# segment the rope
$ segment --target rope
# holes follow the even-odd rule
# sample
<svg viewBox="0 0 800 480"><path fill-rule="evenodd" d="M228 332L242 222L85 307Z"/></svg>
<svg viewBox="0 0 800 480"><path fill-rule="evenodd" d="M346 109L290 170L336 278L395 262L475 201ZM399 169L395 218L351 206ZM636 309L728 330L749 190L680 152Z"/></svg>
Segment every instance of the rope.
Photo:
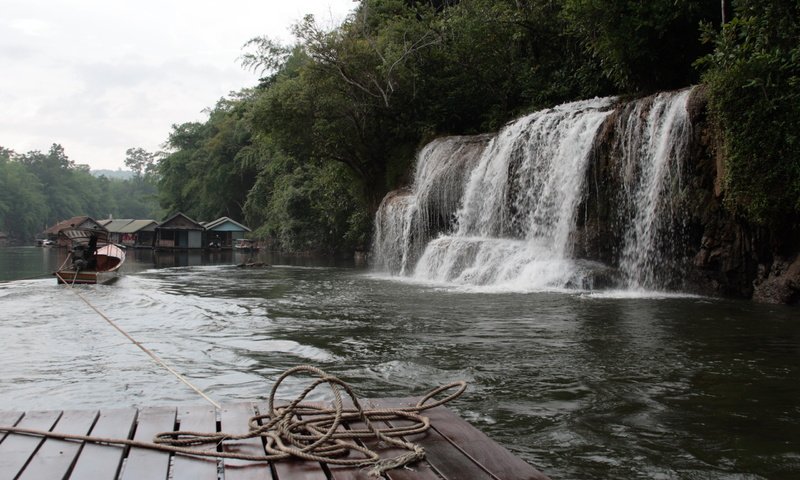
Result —
<svg viewBox="0 0 800 480"><path fill-rule="evenodd" d="M194 456L273 462L291 458L355 467L371 467L369 474L376 477L391 469L398 468L422 459L425 455L424 448L399 437L422 433L430 429L430 420L419 412L442 405L460 396L466 390L466 382L460 381L437 387L424 396L412 407L364 409L350 386L341 380L315 367L305 365L292 368L283 373L274 384L269 396L268 413L249 417L249 431L244 434L230 434L223 432L209 432L178 431L158 433L152 442L97 437L0 426L0 431L98 443L130 446ZM228 441L235 441L257 437L263 438L266 455L257 455L188 448L193 445L200 445L212 442L221 445ZM297 374L311 374L318 377L306 387L301 394L284 407L275 406L275 395L281 383L287 378ZM320 408L300 403L313 391L322 385L327 385L333 394L333 408ZM390 445L405 449L408 453L392 458L381 459L378 452L360 445L353 440L377 439L383 445ZM393 422L398 420L411 420L413 424L377 428L376 422ZM344 422L364 422L364 429L345 429ZM346 393L352 403L353 408L345 408L341 391ZM456 389L443 399L430 401L439 394Z"/></svg>
<svg viewBox="0 0 800 480"><path fill-rule="evenodd" d="M56 272L55 275L66 285L85 303L108 323L155 361L156 363L164 368L197 393L216 408L221 408L219 404L209 397L200 389L194 385L186 378L171 367L155 353L140 343L89 301L76 289L62 277L60 273Z"/></svg>

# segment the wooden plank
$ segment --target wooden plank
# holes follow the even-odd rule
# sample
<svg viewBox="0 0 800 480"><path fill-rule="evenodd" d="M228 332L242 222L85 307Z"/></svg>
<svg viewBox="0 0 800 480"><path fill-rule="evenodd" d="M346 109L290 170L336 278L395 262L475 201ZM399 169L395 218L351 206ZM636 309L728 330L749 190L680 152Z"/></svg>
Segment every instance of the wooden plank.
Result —
<svg viewBox="0 0 800 480"><path fill-rule="evenodd" d="M278 479L305 480L327 480L328 476L320 463L318 462L296 459L288 459L272 463ZM322 404L310 402L304 402L305 405L321 408ZM262 412L268 412L267 404L259 404L259 410Z"/></svg>
<svg viewBox="0 0 800 480"><path fill-rule="evenodd" d="M497 478L513 478L521 480L550 480L547 476L491 439L485 434L468 423L447 408L441 406L422 412L429 418L434 429L444 437L453 443L468 456Z"/></svg>
<svg viewBox="0 0 800 480"><path fill-rule="evenodd" d="M44 441L43 437L9 433L0 445L0 480L13 479L22 471L30 458ZM49 431L59 418L61 412L57 411L35 412L27 413L18 423L16 427Z"/></svg>
<svg viewBox="0 0 800 480"><path fill-rule="evenodd" d="M492 476L440 434L432 428L424 433L406 437L407 441L417 444L425 450L426 460L437 473L447 479L455 479L468 478L472 480L497 480ZM413 422L401 420L393 420L388 423L394 426L407 426Z"/></svg>
<svg viewBox="0 0 800 480"><path fill-rule="evenodd" d="M392 470L385 473L383 477L393 480L441 480L442 478L431 468L430 464L423 460L405 468ZM371 437L355 440L359 445L376 451L383 459L393 458L408 453L405 449L384 444L375 437ZM352 467L327 465L334 480L370 480L374 478L367 474L371 467ZM346 423L345 427L350 430L366 430L366 424L360 420ZM361 399L360 403L365 410L380 408L377 400ZM352 399L343 398L343 409L353 409ZM388 428L391 426L384 422L377 422L374 426L378 428ZM360 458L361 454L352 452L348 457Z"/></svg>
<svg viewBox="0 0 800 480"><path fill-rule="evenodd" d="M194 457L182 455L175 455L173 460L172 475L172 480L218 480L218 459L209 457ZM215 408L208 406L197 406L195 407L180 407L178 413L179 424L178 429L183 431L206 432L216 432L217 423ZM190 447L200 449L215 449L215 442Z"/></svg>
<svg viewBox="0 0 800 480"><path fill-rule="evenodd" d="M441 480L442 478L431 466L427 459L401 468L387 471L384 476L390 480ZM368 474L370 467L339 467L329 466L334 480L370 480L375 479ZM392 458L409 453L406 449L386 445L374 437L363 439L360 443L364 446L378 452L382 459ZM348 426L352 429L362 430L367 428L364 422L351 422ZM390 426L384 422L377 422L376 427L383 428Z"/></svg>
<svg viewBox="0 0 800 480"><path fill-rule="evenodd" d="M17 422L22 418L23 414L22 412L0 411L0 425L5 426L16 426ZM0 444L5 439L8 433L4 431L0 431Z"/></svg>
<svg viewBox="0 0 800 480"><path fill-rule="evenodd" d="M331 480L369 480L373 478L367 475L367 469L363 467L341 465L337 465L326 463L330 476ZM362 453L350 451L342 459L359 459L363 458ZM355 439L351 440L347 440L344 442L364 447L363 443ZM346 432L349 430L346 425L340 425L336 432Z"/></svg>
<svg viewBox="0 0 800 480"><path fill-rule="evenodd" d="M524 480L549 480L548 477L520 458L513 454L444 406L424 411L421 413L430 419L432 428L424 438L411 438L425 448L431 463L445 478L458 473L454 468L456 460L442 440L451 443L463 456L462 462L471 462L495 479L513 478ZM376 401L379 405L390 406L413 406L417 399L381 399Z"/></svg>
<svg viewBox="0 0 800 480"><path fill-rule="evenodd" d="M224 480L262 480L274 478L269 464L265 462L253 462L231 459L225 459L223 463ZM222 432L237 434L249 432L248 419L256 413L254 403L225 404L220 412L221 423L220 428ZM265 455L265 448L260 438L252 438L233 442L227 441L223 444L224 452L235 452L253 455Z"/></svg>
<svg viewBox="0 0 800 480"><path fill-rule="evenodd" d="M161 478L166 479L168 474L170 459L170 453L141 448L132 447L123 470L121 480L133 480L144 479L153 480ZM174 430L176 418L176 408L150 407L140 409L134 440L146 442L151 442L157 433Z"/></svg>
<svg viewBox="0 0 800 480"><path fill-rule="evenodd" d="M31 480L49 478L64 478L71 468L83 446L82 442L64 440L52 438L47 438L18 478L22 480ZM98 416L98 411L66 411L60 418L52 431L62 433L67 433L83 435L89 433Z"/></svg>
<svg viewBox="0 0 800 480"><path fill-rule="evenodd" d="M125 447L92 443L85 443L70 476L70 480L113 480L117 478L125 451ZM130 439L134 431L137 414L137 410L133 408L113 409L101 411L96 423L89 433L93 436L104 438L113 438Z"/></svg>
<svg viewBox="0 0 800 480"><path fill-rule="evenodd" d="M21 471L21 478L63 478L74 464L70 479L115 479L120 475L120 480L168 478L170 466L170 453L131 447L127 460L123 463L124 447L88 443L81 448L81 443L0 432L0 480L16 478ZM419 444L427 451L426 460L410 466L411 470L397 469L387 472L385 478L389 480L435 480L465 478L480 480L516 479L529 480L549 480L546 476L495 442L444 406L422 412L431 419L432 430L406 439ZM135 409L102 411L93 428L96 412L37 412L28 413L0 412L0 425L16 424L24 428L61 431L90 434L97 437L130 438L136 417ZM227 460L222 465L222 478L229 480L267 479L296 480L306 479L367 480L367 469L341 467L300 460L283 461L274 463ZM176 409L150 408L141 410L135 439L150 442L156 433L171 430L176 426ZM177 480L214 480L218 475L218 460L176 456L171 478ZM248 432L247 420L260 409L266 410L266 404L240 403L225 406L221 412L221 430L232 433ZM209 407L182 408L180 417L182 430L216 431L215 412ZM223 444L226 451L260 455L265 453L261 437ZM365 400L365 408L409 406L415 402L408 399ZM407 452L400 448L387 448L375 439L364 439L363 443L370 448L380 447L381 458L390 458ZM359 429L364 427L358 421L347 428ZM389 424L398 425L409 422L404 420L392 420Z"/></svg>
<svg viewBox="0 0 800 480"><path fill-rule="evenodd" d="M430 466L432 474L447 479L455 479L468 478L472 480L497 480L435 430L431 428L426 432L402 438L407 441L418 445L425 449L425 462L418 462L417 466L423 472L425 463ZM416 404L417 399L406 399L388 398L366 401L367 408L380 408L409 407ZM408 475L404 469L395 469L387 473L392 480L403 480L417 478L413 475ZM415 423L409 420L392 420L387 422L391 426L406 426ZM404 453L404 449L398 449L399 453Z"/></svg>

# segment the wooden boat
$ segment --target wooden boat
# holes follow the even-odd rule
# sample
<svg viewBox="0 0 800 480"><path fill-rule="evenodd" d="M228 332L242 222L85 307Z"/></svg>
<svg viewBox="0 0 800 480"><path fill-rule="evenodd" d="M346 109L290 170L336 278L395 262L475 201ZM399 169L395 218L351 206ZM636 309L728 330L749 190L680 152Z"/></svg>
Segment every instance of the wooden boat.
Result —
<svg viewBox="0 0 800 480"><path fill-rule="evenodd" d="M126 255L124 249L119 246L108 241L108 232L101 230L75 228L62 230L59 234L70 241L71 245L70 252L62 266L54 273L59 284L65 283L72 284L87 284L108 283L116 279L119 275L119 270L125 260Z"/></svg>

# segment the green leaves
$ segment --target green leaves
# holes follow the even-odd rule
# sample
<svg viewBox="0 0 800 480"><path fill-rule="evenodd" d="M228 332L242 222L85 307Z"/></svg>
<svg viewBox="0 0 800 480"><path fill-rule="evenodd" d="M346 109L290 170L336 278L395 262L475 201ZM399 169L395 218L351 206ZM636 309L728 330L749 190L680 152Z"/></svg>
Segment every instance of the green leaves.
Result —
<svg viewBox="0 0 800 480"><path fill-rule="evenodd" d="M787 219L800 217L800 152L797 147L797 133L800 129L800 57L798 53L800 33L800 7L795 1L787 0L768 2L743 0L735 4L736 17L715 36L707 35L715 44L715 51L703 60L710 67L703 78L709 86L711 108L722 132L726 155L726 202L756 223L775 226L786 225Z"/></svg>
<svg viewBox="0 0 800 480"><path fill-rule="evenodd" d="M700 22L719 22L719 2L707 0L700 2L687 0L655 1L623 0L564 0L564 15L570 32L577 35L587 50L600 64L604 73L620 91L635 93L674 89L696 83L699 77L691 66L697 58L708 53L711 49L700 41Z"/></svg>
<svg viewBox="0 0 800 480"><path fill-rule="evenodd" d="M147 218L160 217L157 207L155 186L144 177L126 180L95 177L90 173L88 166L77 164L68 157L63 147L55 143L47 153L32 151L25 154L17 154L10 150L0 148L0 229L10 235L15 242L30 243L38 233L59 221L78 215L88 215L98 218L106 218L110 213L119 218ZM138 149L129 149L138 156L144 150Z"/></svg>
<svg viewBox="0 0 800 480"><path fill-rule="evenodd" d="M237 220L243 220L242 208L260 166L257 149L253 149L251 118L252 91L243 91L238 96L220 100L214 109L209 111L209 120L204 123L192 122L174 126L168 143L172 150L159 163L157 168L162 207L171 212L181 211L192 217L204 220L212 220L224 215Z"/></svg>
<svg viewBox="0 0 800 480"><path fill-rule="evenodd" d="M741 0L736 3L736 15L718 35L721 14L719 1L664 0L362 0L353 15L337 28L325 29L310 15L293 27L298 42L289 48L266 36L247 42L241 64L265 75L258 86L217 103L206 122L175 125L168 140L172 153L159 163L163 207L206 219L225 214L235 218L245 215L249 223L287 249L351 248L365 244L371 215L386 192L408 182L416 149L435 136L493 131L521 114L573 100L596 96L639 93L683 87L698 81L700 69L708 69L705 79L711 86L713 111L722 127L729 157L728 192L732 202L759 218L777 217L777 205L800 205L800 181L780 190L779 181L800 177L797 153L798 57L797 2ZM768 191L782 190L781 202L771 202Z"/></svg>
<svg viewBox="0 0 800 480"><path fill-rule="evenodd" d="M244 68L258 72L263 75L266 74L273 74L280 70L285 64L292 50L267 36L262 36L251 39L243 45L243 49L249 49L240 58L241 63Z"/></svg>

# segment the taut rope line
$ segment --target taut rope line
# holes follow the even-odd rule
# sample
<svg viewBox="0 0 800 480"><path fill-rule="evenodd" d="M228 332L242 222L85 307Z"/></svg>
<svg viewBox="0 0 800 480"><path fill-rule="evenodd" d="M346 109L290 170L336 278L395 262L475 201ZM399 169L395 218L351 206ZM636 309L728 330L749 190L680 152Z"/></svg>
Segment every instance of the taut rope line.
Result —
<svg viewBox="0 0 800 480"><path fill-rule="evenodd" d="M407 465L425 457L424 448L398 437L422 433L430 428L430 420L419 413L448 402L460 396L466 390L466 382L460 381L434 388L412 407L368 409L363 408L349 385L315 367L305 365L289 369L280 376L270 391L268 413L248 418L249 432L244 434L228 434L224 432L201 432L179 431L158 433L152 442L97 437L0 426L0 431L98 443L131 446L196 456L273 462L289 458L297 458L331 464L358 467L371 466L370 475L379 476L388 470ZM256 437L263 438L266 455L255 455L194 449L188 446L215 442L215 446L226 442L246 439ZM279 386L288 377L299 373L312 374L318 376L300 395L284 407L276 407L274 400ZM333 408L320 408L301 404L307 395L325 383L334 395ZM353 440L377 438L382 443L405 449L408 453L392 458L381 458L378 452L357 444ZM374 424L398 419L414 421L413 425L378 428ZM343 428L343 421L363 422L366 428L357 430ZM345 409L341 394L342 390L348 395L354 407ZM456 389L443 399L430 401L438 394ZM344 456L354 451L360 457Z"/></svg>
<svg viewBox="0 0 800 480"><path fill-rule="evenodd" d="M57 272L55 274L66 285L85 303L108 323L149 356L159 365L164 368L197 393L216 408L219 409L221 408L219 404L208 396L200 389L194 385L187 379L168 365L163 359L139 342L84 297L78 290L74 288L72 284L66 282L64 278Z"/></svg>

